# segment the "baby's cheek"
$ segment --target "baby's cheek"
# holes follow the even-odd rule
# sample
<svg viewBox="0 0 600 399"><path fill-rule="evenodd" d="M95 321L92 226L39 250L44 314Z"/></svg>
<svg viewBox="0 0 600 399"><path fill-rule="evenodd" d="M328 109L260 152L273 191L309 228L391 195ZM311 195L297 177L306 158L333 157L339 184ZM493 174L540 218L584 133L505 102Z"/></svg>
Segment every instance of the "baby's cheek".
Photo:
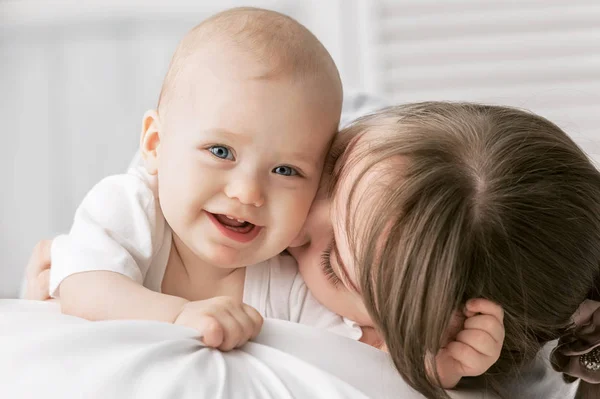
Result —
<svg viewBox="0 0 600 399"><path fill-rule="evenodd" d="M305 222L314 199L314 195L308 195L311 193L302 192L298 192L298 194L289 199L287 209L285 213L289 224L291 225L298 233L303 226Z"/></svg>
<svg viewBox="0 0 600 399"><path fill-rule="evenodd" d="M282 246L284 250L297 239L304 225L305 218L303 218L298 209L288 208L280 208L276 211L272 212L269 218L271 221L267 229L272 234L271 239L277 240L277 245Z"/></svg>

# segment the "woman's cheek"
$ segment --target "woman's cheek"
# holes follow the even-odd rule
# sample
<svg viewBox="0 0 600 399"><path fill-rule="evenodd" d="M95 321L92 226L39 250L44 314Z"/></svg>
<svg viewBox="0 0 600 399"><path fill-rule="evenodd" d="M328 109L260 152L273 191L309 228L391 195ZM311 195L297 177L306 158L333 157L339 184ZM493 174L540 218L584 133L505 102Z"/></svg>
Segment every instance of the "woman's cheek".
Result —
<svg viewBox="0 0 600 399"><path fill-rule="evenodd" d="M321 271L319 264L320 260L315 260L314 265L307 265L308 262L301 262L299 265L299 270L308 288L316 299L330 309L334 299L335 289L329 283Z"/></svg>
<svg viewBox="0 0 600 399"><path fill-rule="evenodd" d="M350 319L362 326L372 326L371 318L368 315L360 297L356 294L351 292L346 288L342 286L334 287L327 279L318 266L305 268L301 266L300 270L301 274L308 288L316 299L324 306L336 313L342 316Z"/></svg>

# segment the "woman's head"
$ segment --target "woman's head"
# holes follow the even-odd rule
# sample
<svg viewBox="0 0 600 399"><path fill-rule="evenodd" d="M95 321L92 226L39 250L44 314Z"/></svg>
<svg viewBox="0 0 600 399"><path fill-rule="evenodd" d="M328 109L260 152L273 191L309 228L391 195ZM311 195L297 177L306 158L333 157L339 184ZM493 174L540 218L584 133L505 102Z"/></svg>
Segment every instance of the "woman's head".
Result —
<svg viewBox="0 0 600 399"><path fill-rule="evenodd" d="M332 179L334 197L331 215L336 248L340 259L333 266L340 276L345 269L345 285L360 294L368 313L381 332L397 368L411 385L429 396L442 395L426 378L424 359L427 352L436 352L454 310L460 309L468 298L483 297L499 303L505 310L506 339L502 355L489 374L509 372L533 357L543 343L558 338L570 324L571 316L588 292L598 274L600 255L600 175L579 148L557 126L542 118L516 109L472 104L422 103L389 108L360 119L340 134L355 137L338 161Z"/></svg>

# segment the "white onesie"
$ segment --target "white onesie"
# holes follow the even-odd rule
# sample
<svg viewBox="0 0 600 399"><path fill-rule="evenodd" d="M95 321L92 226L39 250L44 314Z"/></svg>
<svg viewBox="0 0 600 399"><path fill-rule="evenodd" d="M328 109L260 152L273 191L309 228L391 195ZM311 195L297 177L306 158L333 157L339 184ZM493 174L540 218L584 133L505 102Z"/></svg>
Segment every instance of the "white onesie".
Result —
<svg viewBox="0 0 600 399"><path fill-rule="evenodd" d="M156 176L149 175L143 167L131 167L127 174L107 177L95 186L86 196L76 212L70 233L54 239L51 250L50 296L59 297L58 287L65 278L76 273L88 271L110 271L122 274L151 290L160 292L172 244L172 234L159 205ZM243 302L257 309L265 318L276 318L327 329L354 339L360 339L362 331L354 322L344 319L321 305L311 294L298 273L295 261L291 256L279 255L261 263L247 267L243 295Z"/></svg>

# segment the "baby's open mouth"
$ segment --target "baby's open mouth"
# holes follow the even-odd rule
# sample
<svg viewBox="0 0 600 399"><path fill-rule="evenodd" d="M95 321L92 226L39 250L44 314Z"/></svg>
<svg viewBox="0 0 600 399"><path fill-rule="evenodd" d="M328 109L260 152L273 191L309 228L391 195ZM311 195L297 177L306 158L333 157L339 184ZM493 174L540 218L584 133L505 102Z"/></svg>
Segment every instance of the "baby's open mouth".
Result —
<svg viewBox="0 0 600 399"><path fill-rule="evenodd" d="M216 220L226 228L233 231L244 234L251 232L254 229L255 225L249 222L231 217L227 215L219 214L213 214Z"/></svg>

